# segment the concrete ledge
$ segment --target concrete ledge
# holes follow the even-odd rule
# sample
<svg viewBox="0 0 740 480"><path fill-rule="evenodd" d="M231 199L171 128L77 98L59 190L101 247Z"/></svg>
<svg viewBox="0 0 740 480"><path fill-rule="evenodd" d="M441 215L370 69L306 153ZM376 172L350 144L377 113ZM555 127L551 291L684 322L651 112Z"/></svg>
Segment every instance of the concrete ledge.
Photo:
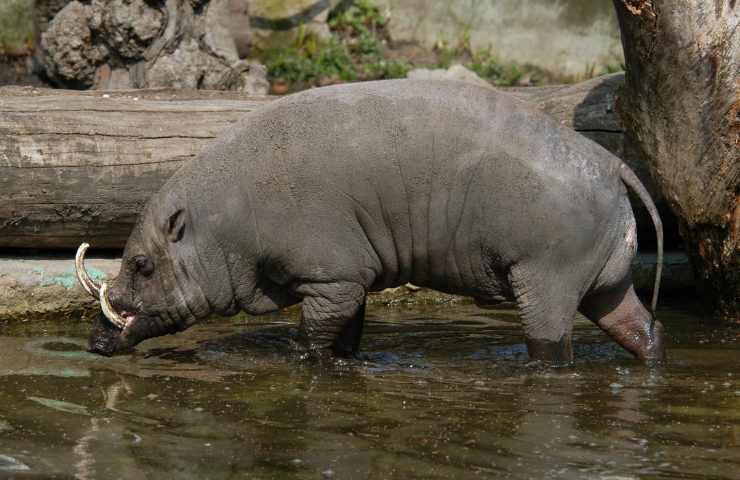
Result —
<svg viewBox="0 0 740 480"><path fill-rule="evenodd" d="M54 318L65 319L90 313L99 308L96 301L87 294L78 283L75 275L73 258L34 258L0 257L0 322L25 321L43 318ZM88 272L96 281L114 277L119 269L120 259L109 259L91 258L86 260Z"/></svg>
<svg viewBox="0 0 740 480"><path fill-rule="evenodd" d="M78 284L75 275L73 258L49 257L24 258L0 256L0 322L25 321L40 319L71 319L89 316L98 310L99 306ZM368 300L370 304L387 306L413 304L451 304L471 301L470 299L411 286L403 286L370 295ZM662 291L667 292L694 287L693 275L685 255L681 253L668 253L665 259ZM650 291L654 282L655 255L640 254L633 265L633 274L637 288ZM89 274L98 281L113 277L118 273L120 258L88 258L86 262Z"/></svg>

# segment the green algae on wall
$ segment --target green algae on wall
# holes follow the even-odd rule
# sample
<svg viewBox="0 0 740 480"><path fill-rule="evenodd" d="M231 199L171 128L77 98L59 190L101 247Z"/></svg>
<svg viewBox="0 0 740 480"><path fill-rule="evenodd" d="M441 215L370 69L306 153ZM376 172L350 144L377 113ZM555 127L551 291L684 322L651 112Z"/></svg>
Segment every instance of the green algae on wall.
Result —
<svg viewBox="0 0 740 480"><path fill-rule="evenodd" d="M69 268L63 272L64 273L45 278L41 285L51 285L55 284L60 285L68 289L72 288L78 284L76 273L74 268ZM94 281L99 282L106 279L107 275L103 272L93 267L88 267L87 270L88 274Z"/></svg>

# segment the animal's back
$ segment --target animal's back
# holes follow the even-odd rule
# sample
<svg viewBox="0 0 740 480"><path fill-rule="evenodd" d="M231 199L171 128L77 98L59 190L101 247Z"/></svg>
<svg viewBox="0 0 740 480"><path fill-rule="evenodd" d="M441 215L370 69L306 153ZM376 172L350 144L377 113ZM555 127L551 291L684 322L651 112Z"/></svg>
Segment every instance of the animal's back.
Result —
<svg viewBox="0 0 740 480"><path fill-rule="evenodd" d="M512 262L548 241L581 251L588 246L589 236L598 235L599 221L622 191L616 171L620 163L600 147L557 124L521 101L492 90L456 83L399 80L337 86L309 91L282 99L251 114L211 148L195 171L194 188L203 189L204 171L223 177L217 184L239 180L259 218L262 235L272 239L274 248L295 253L296 248L286 230L300 239L306 258L327 244L327 232L340 239L360 234L369 238L368 262L380 264L381 273L375 283L378 288L407 281L449 286L451 278L479 276L479 272L462 272L473 243L496 245L501 261ZM229 189L214 187L212 195L228 195ZM223 206L227 199L209 203Z"/></svg>

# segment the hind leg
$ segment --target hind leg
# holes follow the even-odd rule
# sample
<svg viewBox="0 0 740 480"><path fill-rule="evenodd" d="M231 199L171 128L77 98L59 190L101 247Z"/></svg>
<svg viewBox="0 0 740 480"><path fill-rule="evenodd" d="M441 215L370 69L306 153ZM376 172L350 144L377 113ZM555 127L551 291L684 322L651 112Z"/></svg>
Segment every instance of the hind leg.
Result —
<svg viewBox="0 0 740 480"><path fill-rule="evenodd" d="M629 351L646 364L657 364L665 361L664 340L663 326L657 320L653 321L652 315L645 309L635 293L631 280L629 278L614 287L587 295L581 303L580 310L585 316L595 323L620 345Z"/></svg>
<svg viewBox="0 0 740 480"><path fill-rule="evenodd" d="M528 353L531 360L557 364L572 364L573 356L571 335L575 315L579 301L578 295L571 292L572 284L563 278L531 272L520 267L512 270L511 279L512 287L520 309Z"/></svg>
<svg viewBox="0 0 740 480"><path fill-rule="evenodd" d="M354 356L358 352L363 330L366 304L363 302L350 320L345 325L333 345L334 353L339 356L346 357Z"/></svg>

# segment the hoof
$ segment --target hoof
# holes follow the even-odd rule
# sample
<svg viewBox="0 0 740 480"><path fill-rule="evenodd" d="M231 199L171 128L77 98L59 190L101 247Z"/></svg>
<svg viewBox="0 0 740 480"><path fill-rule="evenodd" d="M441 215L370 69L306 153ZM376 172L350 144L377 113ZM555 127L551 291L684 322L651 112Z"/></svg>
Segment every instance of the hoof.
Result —
<svg viewBox="0 0 740 480"><path fill-rule="evenodd" d="M666 364L666 357L664 335L664 330L662 324L656 321L650 334L645 347L644 353L638 357L648 366L660 366Z"/></svg>
<svg viewBox="0 0 740 480"><path fill-rule="evenodd" d="M567 366L573 364L573 356L571 339L568 334L558 341L531 339L526 340L530 360L534 362L540 362L554 366Z"/></svg>

